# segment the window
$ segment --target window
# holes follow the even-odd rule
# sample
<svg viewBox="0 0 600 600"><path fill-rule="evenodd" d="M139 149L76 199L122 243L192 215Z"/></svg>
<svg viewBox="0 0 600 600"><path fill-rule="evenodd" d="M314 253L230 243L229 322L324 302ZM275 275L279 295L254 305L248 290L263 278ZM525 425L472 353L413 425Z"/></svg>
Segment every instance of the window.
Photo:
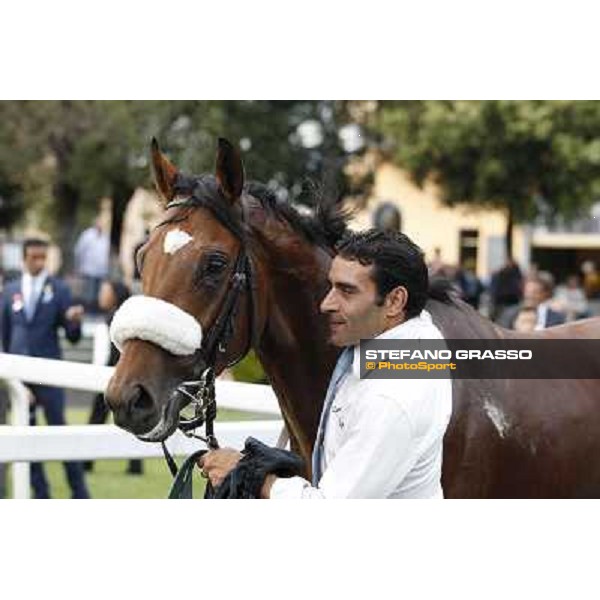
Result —
<svg viewBox="0 0 600 600"><path fill-rule="evenodd" d="M468 266L472 269L475 270L477 263L479 239L479 234L477 230L460 230L459 235L459 264L462 266Z"/></svg>

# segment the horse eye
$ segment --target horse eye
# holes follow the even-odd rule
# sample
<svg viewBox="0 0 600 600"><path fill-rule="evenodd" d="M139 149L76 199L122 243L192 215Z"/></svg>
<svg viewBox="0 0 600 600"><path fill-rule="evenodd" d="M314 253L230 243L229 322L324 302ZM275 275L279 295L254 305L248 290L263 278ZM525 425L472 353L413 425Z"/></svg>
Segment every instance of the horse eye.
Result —
<svg viewBox="0 0 600 600"><path fill-rule="evenodd" d="M227 265L227 261L224 257L217 256L209 258L206 264L205 270L207 274L212 275L218 274L224 270Z"/></svg>
<svg viewBox="0 0 600 600"><path fill-rule="evenodd" d="M209 259L207 267L212 271L222 271L227 265L227 260L221 256L217 256Z"/></svg>
<svg viewBox="0 0 600 600"><path fill-rule="evenodd" d="M212 253L202 257L195 270L193 281L195 287L200 288L207 286L213 288L219 283L220 279L228 264L228 256L220 253L216 254Z"/></svg>
<svg viewBox="0 0 600 600"><path fill-rule="evenodd" d="M212 262L207 264L206 267L206 273L209 275L218 275L225 267L225 263Z"/></svg>

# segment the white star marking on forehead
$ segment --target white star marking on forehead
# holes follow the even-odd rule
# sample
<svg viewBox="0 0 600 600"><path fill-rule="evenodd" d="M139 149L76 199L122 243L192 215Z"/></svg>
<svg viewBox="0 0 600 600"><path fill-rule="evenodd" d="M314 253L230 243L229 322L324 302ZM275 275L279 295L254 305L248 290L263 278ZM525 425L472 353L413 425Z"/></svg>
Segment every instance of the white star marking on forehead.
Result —
<svg viewBox="0 0 600 600"><path fill-rule="evenodd" d="M164 238L163 247L164 252L168 254L173 254L191 241L193 241L193 237L179 228L168 231Z"/></svg>

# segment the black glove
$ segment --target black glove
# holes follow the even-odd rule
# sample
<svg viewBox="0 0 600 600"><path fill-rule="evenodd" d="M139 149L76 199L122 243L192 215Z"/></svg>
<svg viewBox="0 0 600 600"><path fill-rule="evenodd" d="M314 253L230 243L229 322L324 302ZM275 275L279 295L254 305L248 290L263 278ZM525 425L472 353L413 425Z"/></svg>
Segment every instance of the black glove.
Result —
<svg viewBox="0 0 600 600"><path fill-rule="evenodd" d="M207 485L207 492L204 498L221 499L260 499L261 489L268 474L273 474L279 477L287 478L304 474L304 461L297 455L284 449L269 447L253 437L250 437L246 440L242 458L237 465L224 480L220 486L214 489Z"/></svg>

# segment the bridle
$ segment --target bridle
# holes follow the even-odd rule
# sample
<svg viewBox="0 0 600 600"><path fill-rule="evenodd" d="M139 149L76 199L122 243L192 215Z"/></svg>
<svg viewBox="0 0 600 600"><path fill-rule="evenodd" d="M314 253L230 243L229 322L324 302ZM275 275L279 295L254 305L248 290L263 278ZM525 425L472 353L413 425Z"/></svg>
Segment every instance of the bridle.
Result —
<svg viewBox="0 0 600 600"><path fill-rule="evenodd" d="M254 298L256 281L251 260L246 251L243 230L235 231L220 219L220 223L226 227L240 242L240 248L228 284L228 291L224 301L205 339L195 355L195 365L191 380L182 382L174 392L181 395L193 410L193 414L190 418L179 415L178 427L186 436L198 438L205 442L210 449L219 448L218 442L214 434L214 422L217 412L215 388L215 369L217 364L225 359L234 331L234 325L243 292L246 292L248 308L248 330L245 347L237 356L225 362L225 368L230 368L242 360L256 341L259 333L258 326L257 303ZM204 206L192 195L186 198L173 200L167 204L166 208L183 207L191 208ZM177 475L177 466L162 441L163 452L173 476ZM196 430L202 426L206 427L204 436L197 434ZM240 201L242 208L242 224L246 221L244 204Z"/></svg>

